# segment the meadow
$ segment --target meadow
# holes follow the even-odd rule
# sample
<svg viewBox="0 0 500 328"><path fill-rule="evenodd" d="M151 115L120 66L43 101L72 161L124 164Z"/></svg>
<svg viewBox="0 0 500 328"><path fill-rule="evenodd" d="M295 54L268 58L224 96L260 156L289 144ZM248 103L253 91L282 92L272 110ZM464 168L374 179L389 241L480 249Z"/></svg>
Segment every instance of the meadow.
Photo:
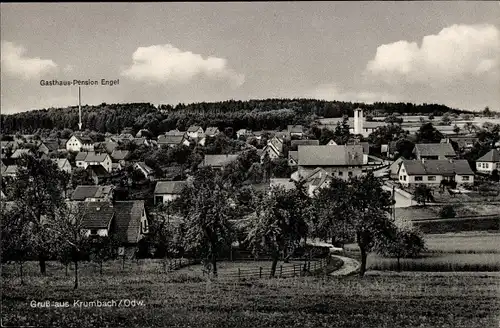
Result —
<svg viewBox="0 0 500 328"><path fill-rule="evenodd" d="M43 277L32 275L23 287L14 279L3 280L2 323L3 327L26 325L37 327L252 327L398 327L483 327L497 327L500 313L499 276L489 275L439 275L413 274L369 275L365 277L325 278L305 277L285 279L254 279L245 281L196 279L180 279L184 273L176 272L165 274L143 273L136 272L125 274L108 272L102 276L96 275L83 275L79 289L73 291L69 277L62 275ZM87 302L98 300L107 305L114 299L117 305L99 307ZM49 307L42 306L46 300L50 300Z"/></svg>

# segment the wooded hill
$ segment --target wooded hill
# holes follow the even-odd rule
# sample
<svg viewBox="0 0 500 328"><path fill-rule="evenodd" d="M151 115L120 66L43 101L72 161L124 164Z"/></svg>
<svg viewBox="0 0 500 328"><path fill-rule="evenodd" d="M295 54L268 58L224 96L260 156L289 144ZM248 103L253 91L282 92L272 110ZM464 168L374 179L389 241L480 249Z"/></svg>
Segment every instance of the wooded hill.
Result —
<svg viewBox="0 0 500 328"><path fill-rule="evenodd" d="M175 106L159 104L158 108L149 103L103 104L96 106L82 106L82 121L84 129L105 133L120 133L124 128L131 127L135 132L143 128L149 129L154 135L173 129L185 130L191 125L199 125L205 128L209 126L216 126L222 130L228 126L236 130L244 128L252 130L283 129L289 124L306 124L319 117L332 118L344 115L353 116L353 110L358 107L365 109L365 115L379 116L388 114L429 115L439 116L446 112L457 113L471 113L442 105L432 104L425 104L417 105L410 103L379 103L369 104L309 99L267 99L242 101L231 100L221 102L185 104L181 103ZM78 121L78 106L63 108L53 108L37 110L7 115L1 115L1 129L3 134L12 134L16 133L29 134L35 133L41 129L76 129Z"/></svg>

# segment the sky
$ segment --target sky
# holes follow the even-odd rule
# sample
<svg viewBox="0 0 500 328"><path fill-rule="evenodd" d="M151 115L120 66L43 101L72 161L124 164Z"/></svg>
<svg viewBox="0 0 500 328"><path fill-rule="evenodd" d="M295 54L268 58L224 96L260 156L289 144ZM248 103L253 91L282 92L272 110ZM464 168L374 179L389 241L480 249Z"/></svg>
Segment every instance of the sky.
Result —
<svg viewBox="0 0 500 328"><path fill-rule="evenodd" d="M78 86L42 86L42 81L98 80L98 86L82 86L82 104L147 102L155 105L227 100L231 99L308 98L372 103L376 101L444 104L454 108L479 111L487 106L500 112L500 1L357 2L246 2L188 3L1 3L1 112L6 114L41 108L73 106L78 104ZM101 85L101 79L120 81L116 86Z"/></svg>

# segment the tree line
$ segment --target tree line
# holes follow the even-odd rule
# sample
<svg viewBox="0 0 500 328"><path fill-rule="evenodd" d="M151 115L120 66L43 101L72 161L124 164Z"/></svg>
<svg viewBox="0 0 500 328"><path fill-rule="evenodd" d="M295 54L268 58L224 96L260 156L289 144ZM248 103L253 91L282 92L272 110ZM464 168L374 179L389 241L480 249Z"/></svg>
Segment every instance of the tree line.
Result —
<svg viewBox="0 0 500 328"><path fill-rule="evenodd" d="M135 133L142 129L147 129L152 132L154 136L173 129L178 129L184 131L191 125L198 125L204 127L215 126L222 130L231 126L235 131L240 129L263 130L283 129L290 124L307 124L319 117L341 117L345 115L352 117L354 109L359 107L367 111L366 115L406 114L441 115L446 112L459 113L464 112L443 105L431 104L393 103L378 102L373 104L318 100L314 99L267 99L242 101L231 100L222 102L185 104L181 103L175 106L167 105L155 105L148 103L104 104L96 106L82 106L82 122L85 129L101 133L119 133L128 128ZM0 116L2 133L7 134L21 133L26 134L40 133L45 130L53 130L76 129L79 120L77 105L64 108L49 108Z"/></svg>

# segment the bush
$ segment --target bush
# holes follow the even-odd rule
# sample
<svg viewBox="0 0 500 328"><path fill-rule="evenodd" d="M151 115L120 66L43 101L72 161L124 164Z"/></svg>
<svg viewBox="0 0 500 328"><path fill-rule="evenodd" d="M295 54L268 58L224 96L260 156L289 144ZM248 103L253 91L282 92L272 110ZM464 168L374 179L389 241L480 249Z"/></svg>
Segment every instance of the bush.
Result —
<svg viewBox="0 0 500 328"><path fill-rule="evenodd" d="M439 212L439 216L442 218L452 218L456 217L456 212L453 206L451 205L445 205Z"/></svg>

